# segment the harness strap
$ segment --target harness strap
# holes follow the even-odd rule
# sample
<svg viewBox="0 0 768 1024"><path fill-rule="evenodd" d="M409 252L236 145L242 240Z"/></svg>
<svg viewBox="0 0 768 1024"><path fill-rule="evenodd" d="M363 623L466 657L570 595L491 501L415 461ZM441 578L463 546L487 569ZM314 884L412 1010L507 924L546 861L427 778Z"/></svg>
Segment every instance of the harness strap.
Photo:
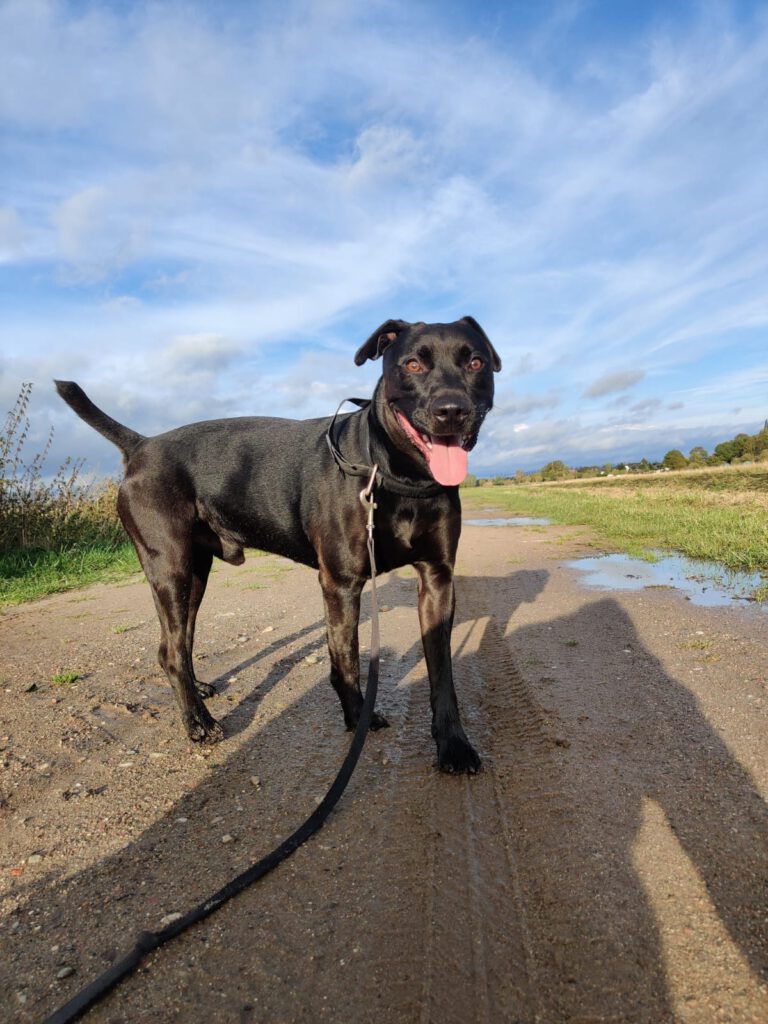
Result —
<svg viewBox="0 0 768 1024"><path fill-rule="evenodd" d="M371 399L349 398L341 402L330 422L325 435L327 445L336 464L344 475L360 477L368 479L375 469L376 475L375 482L376 486L392 493L402 496L422 498L432 497L446 489L436 482L428 481L410 483L395 478L388 474L382 473L378 466L374 466L369 443L367 449L368 464L351 463L342 453L338 446L334 431L341 408L347 401L354 404L364 411L372 405Z"/></svg>
<svg viewBox="0 0 768 1024"><path fill-rule="evenodd" d="M325 435L326 442L333 458L340 470L346 475L369 478L371 474L371 465L360 465L349 462L341 452L336 442L333 431L342 406L348 402L357 405L362 411L371 405L371 399L350 398L342 400L331 420ZM368 445L367 457L372 464L370 449Z"/></svg>

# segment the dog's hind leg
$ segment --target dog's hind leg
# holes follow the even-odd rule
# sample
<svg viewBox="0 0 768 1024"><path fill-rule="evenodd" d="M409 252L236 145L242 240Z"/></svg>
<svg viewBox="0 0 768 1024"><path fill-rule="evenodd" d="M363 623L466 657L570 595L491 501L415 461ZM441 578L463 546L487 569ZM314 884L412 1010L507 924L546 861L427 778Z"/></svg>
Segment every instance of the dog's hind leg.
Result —
<svg viewBox="0 0 768 1024"><path fill-rule="evenodd" d="M331 666L330 681L340 700L347 729L355 729L363 702L360 686L358 627L360 610L360 597L364 581L358 579L342 580L321 569L320 580L324 601L328 644ZM388 721L376 710L372 715L370 728L374 730L388 726Z"/></svg>
<svg viewBox="0 0 768 1024"><path fill-rule="evenodd" d="M196 615L205 587L205 561L198 564L198 575L195 583L195 548L192 541L193 511L180 502L173 506L172 512L160 512L160 504L138 481L125 479L118 498L118 510L122 521L135 547L153 595L161 630L158 660L173 688L187 735L194 741L217 741L223 738L223 730L209 713L196 689L191 650Z"/></svg>
<svg viewBox="0 0 768 1024"><path fill-rule="evenodd" d="M158 660L173 688L187 735L194 741L217 741L223 738L223 729L212 717L203 703L197 688L192 665L191 651L187 644L188 626L190 615L190 594L192 590L192 573L178 572L176 566L172 568L162 556L145 554L141 560L151 587L161 627L161 640L158 651Z"/></svg>
<svg viewBox="0 0 768 1024"><path fill-rule="evenodd" d="M194 673L193 649L197 614L205 592L214 554L204 548L196 546L193 550L192 565L192 578L189 599L186 628L186 647L196 690L203 698L208 698L214 695L216 691L213 685L199 681Z"/></svg>

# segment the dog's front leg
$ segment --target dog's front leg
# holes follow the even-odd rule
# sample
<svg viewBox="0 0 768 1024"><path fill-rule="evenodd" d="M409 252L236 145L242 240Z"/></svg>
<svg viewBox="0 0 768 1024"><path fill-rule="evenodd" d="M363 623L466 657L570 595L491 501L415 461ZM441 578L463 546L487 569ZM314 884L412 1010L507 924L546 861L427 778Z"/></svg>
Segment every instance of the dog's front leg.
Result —
<svg viewBox="0 0 768 1024"><path fill-rule="evenodd" d="M468 740L461 723L453 680L451 656L451 639L455 602L452 567L447 563L418 562L415 566L418 572L419 616L423 644L430 682L430 698L432 710L432 733L437 745L439 770L451 773L476 773L481 767L480 758Z"/></svg>
<svg viewBox="0 0 768 1024"><path fill-rule="evenodd" d="M324 601L328 646L331 666L330 679L342 705L346 727L351 730L357 726L363 701L360 686L358 627L360 610L360 597L364 581L354 577L350 579L332 575L326 570L321 569L320 580ZM376 730L387 726L388 722L379 712L374 711L369 728Z"/></svg>

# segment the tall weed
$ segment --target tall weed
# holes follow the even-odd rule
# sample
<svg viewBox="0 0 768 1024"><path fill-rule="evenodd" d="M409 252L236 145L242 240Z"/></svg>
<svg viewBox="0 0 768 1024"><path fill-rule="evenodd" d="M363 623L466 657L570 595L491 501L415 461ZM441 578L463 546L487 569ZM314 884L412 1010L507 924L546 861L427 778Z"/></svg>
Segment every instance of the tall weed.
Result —
<svg viewBox="0 0 768 1024"><path fill-rule="evenodd" d="M80 478L84 461L67 458L50 479L43 475L53 439L52 427L42 449L28 458L25 452L30 430L28 408L32 390L32 383L24 383L0 433L0 552L53 551L95 544L119 545L126 540L115 511L115 483L102 484L97 488L88 485Z"/></svg>

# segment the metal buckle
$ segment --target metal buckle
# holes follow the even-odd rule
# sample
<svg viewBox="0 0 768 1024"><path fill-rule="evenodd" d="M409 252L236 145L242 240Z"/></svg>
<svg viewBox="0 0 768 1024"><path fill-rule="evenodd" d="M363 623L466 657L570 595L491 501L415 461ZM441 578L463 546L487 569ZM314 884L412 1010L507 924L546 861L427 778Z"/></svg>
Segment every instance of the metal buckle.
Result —
<svg viewBox="0 0 768 1024"><path fill-rule="evenodd" d="M374 465L368 482L365 488L360 491L359 496L362 505L367 511L367 521L366 528L370 539L372 540L374 525L374 511L377 507L373 497L373 490L375 483L376 476L378 472L378 466Z"/></svg>

